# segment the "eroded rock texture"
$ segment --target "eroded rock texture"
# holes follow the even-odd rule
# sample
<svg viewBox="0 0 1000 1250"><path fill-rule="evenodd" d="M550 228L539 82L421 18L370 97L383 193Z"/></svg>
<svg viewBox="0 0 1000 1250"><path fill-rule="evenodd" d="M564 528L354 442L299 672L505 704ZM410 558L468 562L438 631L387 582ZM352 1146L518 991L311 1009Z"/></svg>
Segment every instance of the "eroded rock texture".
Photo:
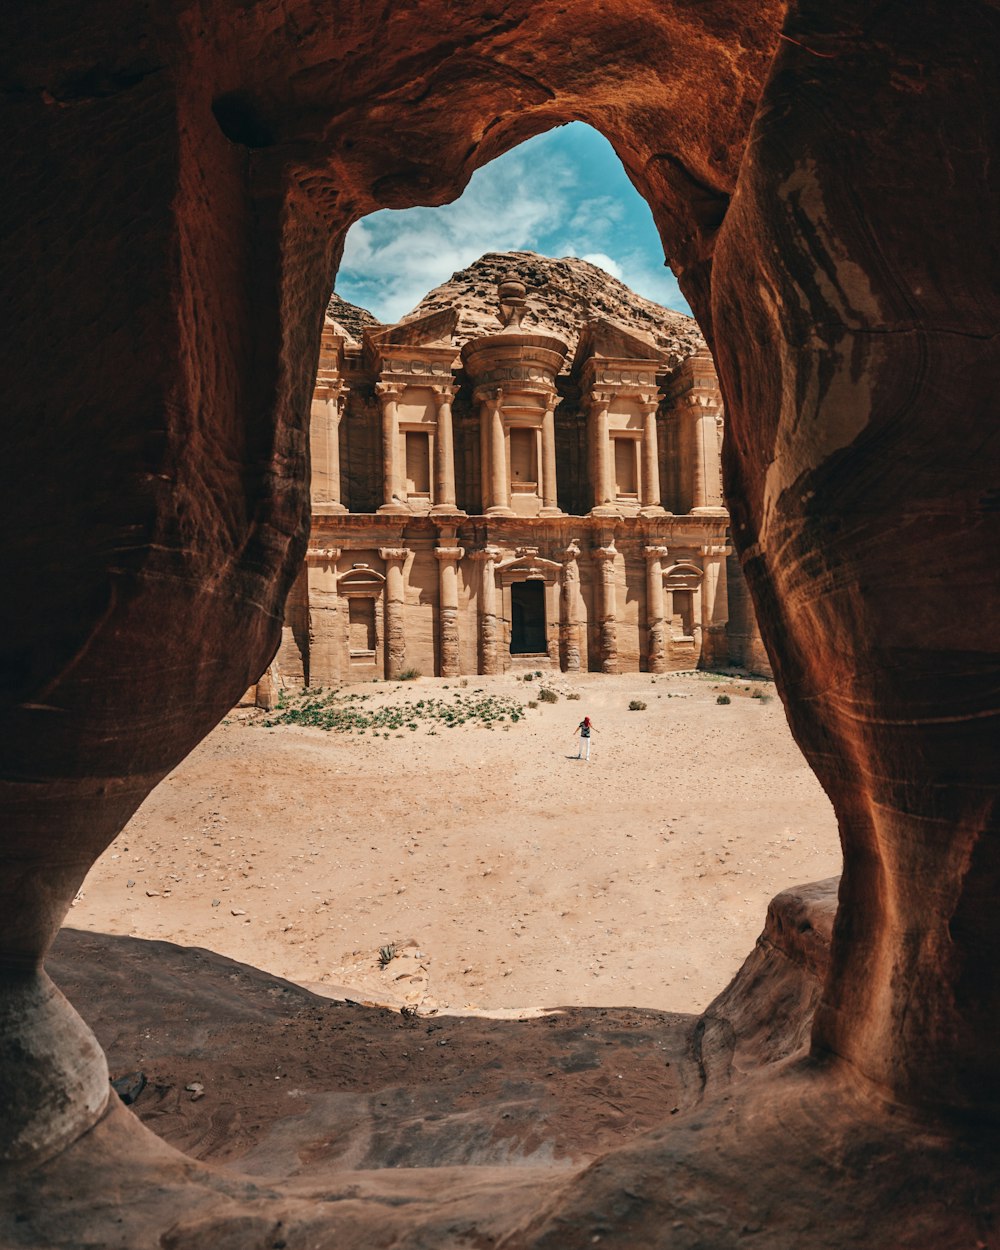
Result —
<svg viewBox="0 0 1000 1250"><path fill-rule="evenodd" d="M47 1L0 15L8 175L2 201L6 304L7 460L0 523L6 544L0 732L5 826L0 884L0 971L7 991L2 1152L27 1167L79 1135L100 1113L101 1055L36 971L84 872L142 799L263 669L277 642L284 593L302 554L307 521L305 415L334 262L349 222L374 208L438 202L457 194L475 167L529 135L577 117L608 135L655 213L671 261L715 351L727 399L729 503L765 637L794 730L840 814L846 860L831 971L816 1019L813 1060L777 1064L680 1131L618 1151L579 1185L547 1195L548 1215L522 1221L523 1243L562 1245L566 1227L613 1244L728 1245L753 1231L766 1187L788 1193L781 1245L884 1244L856 1223L875 1157L879 1201L914 1217L892 1228L899 1245L989 1244L996 1176L971 1124L996 1127L998 1104L997 556L997 262L1000 15L992 2L804 0L794 5L632 0L422 6L295 0L259 5ZM116 1107L87 1149L60 1155L80 1171L61 1192L79 1194L138 1140L136 1125ZM232 1244L246 1190L233 1186L217 1225L178 1231L172 1246ZM144 1184L162 1167L181 1190L202 1183L181 1159L143 1137ZM898 1166L920 1172L928 1196L882 1183ZM684 1174L701 1177L690 1200L670 1192ZM680 1201L695 1202L697 1219L674 1215Z"/></svg>

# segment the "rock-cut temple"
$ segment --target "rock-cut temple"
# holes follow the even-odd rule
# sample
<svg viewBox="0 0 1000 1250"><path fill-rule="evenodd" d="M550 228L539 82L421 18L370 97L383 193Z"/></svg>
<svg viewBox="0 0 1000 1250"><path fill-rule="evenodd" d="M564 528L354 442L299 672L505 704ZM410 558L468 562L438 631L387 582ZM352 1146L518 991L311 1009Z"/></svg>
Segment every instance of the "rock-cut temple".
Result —
<svg viewBox="0 0 1000 1250"><path fill-rule="evenodd" d="M505 263L489 283L498 310L495 323L462 328L456 306L420 311L395 325L355 324L353 331L327 316L311 417L312 525L308 554L287 602L282 644L270 673L280 684L317 686L413 673L442 676L494 674L521 667L570 672L672 671L732 664L768 671L738 564L732 555L719 475L723 409L712 358L693 326L682 348L665 349L650 332L594 310L614 305L593 297L579 302L586 320L552 329L534 315L528 325L529 291L519 259L544 264L543 258L519 253L482 258ZM546 262L591 279L601 271L578 262Z"/></svg>

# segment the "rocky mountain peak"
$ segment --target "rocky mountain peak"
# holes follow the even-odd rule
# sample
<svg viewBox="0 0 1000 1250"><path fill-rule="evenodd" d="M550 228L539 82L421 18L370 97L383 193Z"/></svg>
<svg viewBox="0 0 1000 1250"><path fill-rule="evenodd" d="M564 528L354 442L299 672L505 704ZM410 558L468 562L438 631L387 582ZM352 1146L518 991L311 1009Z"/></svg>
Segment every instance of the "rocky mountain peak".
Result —
<svg viewBox="0 0 1000 1250"><path fill-rule="evenodd" d="M572 360L583 325L600 317L652 337L671 368L706 345L699 328L692 318L637 295L623 283L595 265L576 257L553 259L528 251L488 253L427 294L405 320L449 307L458 310L454 344L460 347L470 338L502 332L498 298L498 284L514 276L526 285L526 305L520 324L524 330L552 331L569 344L568 360Z"/></svg>

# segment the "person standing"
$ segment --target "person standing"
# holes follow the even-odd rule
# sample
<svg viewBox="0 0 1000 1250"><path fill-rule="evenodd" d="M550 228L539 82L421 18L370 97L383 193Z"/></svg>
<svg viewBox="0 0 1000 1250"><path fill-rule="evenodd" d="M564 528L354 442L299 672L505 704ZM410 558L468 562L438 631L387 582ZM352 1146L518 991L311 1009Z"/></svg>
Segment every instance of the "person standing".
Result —
<svg viewBox="0 0 1000 1250"><path fill-rule="evenodd" d="M589 716L585 716L578 726L580 734L580 744L578 752L577 759L584 758L584 749L585 751L585 758L588 762L590 757L591 734L594 729Z"/></svg>

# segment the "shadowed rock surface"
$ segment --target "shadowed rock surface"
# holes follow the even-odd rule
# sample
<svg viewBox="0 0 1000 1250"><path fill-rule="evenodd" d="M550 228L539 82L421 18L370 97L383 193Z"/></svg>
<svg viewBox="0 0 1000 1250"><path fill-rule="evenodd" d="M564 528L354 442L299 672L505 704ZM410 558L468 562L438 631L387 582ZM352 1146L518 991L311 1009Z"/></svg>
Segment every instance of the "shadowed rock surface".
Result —
<svg viewBox="0 0 1000 1250"><path fill-rule="evenodd" d="M172 1247L300 1244L336 1234L345 1245L427 1245L496 1240L509 1216L508 1245L703 1245L964 1247L996 1241L995 1133L1000 1117L1000 836L996 748L1000 703L997 424L1000 14L995 3L926 1L666 2L464 4L460 9L284 0L268 5L44 1L0 13L10 174L0 204L8 330L2 342L9 436L0 524L5 540L0 731L5 829L0 883L0 1153L18 1197L5 1235L10 1244L141 1245L121 1230L128 1210ZM476 167L525 138L575 118L607 135L652 210L677 277L715 354L727 409L726 480L733 529L791 727L838 811L845 863L830 963L807 1058L768 1065L723 1096L608 1154L562 1188L504 1185L502 1205L469 1192L461 1173L433 1192L398 1172L396 1196L369 1200L366 1178L332 1211L208 1171L165 1146L117 1104L104 1118L105 1061L80 1019L48 984L40 965L86 870L147 794L260 675L277 646L284 598L303 554L308 526L306 416L324 314L346 228L374 208L440 203L458 193Z"/></svg>

